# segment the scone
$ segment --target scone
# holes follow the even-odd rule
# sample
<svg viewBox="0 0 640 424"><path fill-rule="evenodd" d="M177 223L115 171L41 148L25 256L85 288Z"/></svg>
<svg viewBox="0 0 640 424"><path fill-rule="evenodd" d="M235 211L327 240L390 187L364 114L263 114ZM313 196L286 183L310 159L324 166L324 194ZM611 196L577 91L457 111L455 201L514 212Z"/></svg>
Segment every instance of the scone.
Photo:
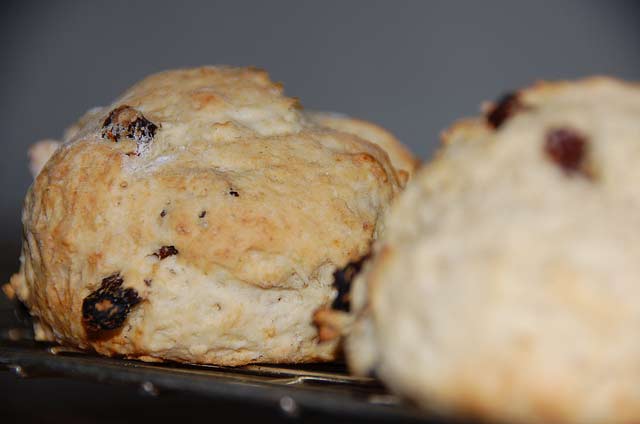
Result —
<svg viewBox="0 0 640 424"><path fill-rule="evenodd" d="M308 118L321 125L341 131L356 135L383 148L388 154L392 164L396 170L401 187L404 187L419 166L419 160L395 136L385 129L375 124L334 112L322 112L313 111L305 113ZM353 315L349 314L350 308L350 296L352 280L369 255L366 255L351 262L334 272L334 284L337 292L331 303L320 308L314 313L314 324L318 327L319 338L321 342L335 343L348 332L353 320Z"/></svg>
<svg viewBox="0 0 640 424"><path fill-rule="evenodd" d="M387 153L400 182L404 186L410 177L415 171L420 163L419 159L401 142L389 131L376 124L359 119L350 117L340 113L330 112L304 111L305 118L320 126L355 135L368 142L376 144ZM51 139L46 139L33 144L29 150L29 167L32 174L35 178L46 162L61 143ZM70 138L82 123L78 122L66 130L65 137Z"/></svg>
<svg viewBox="0 0 640 424"><path fill-rule="evenodd" d="M640 423L640 342L634 331L640 326L640 193L635 180L640 160L640 87L606 78L593 78L575 82L541 83L507 97L487 108L485 117L460 122L444 133L444 145L433 162L418 172L393 207L381 238L374 246L374 257L355 280L351 299L358 317L346 346L349 365L358 374L373 372L394 391L433 411L512 423Z"/></svg>
<svg viewBox="0 0 640 424"><path fill-rule="evenodd" d="M386 151L390 158L392 164L397 171L402 183L405 183L415 171L419 164L419 161L395 136L385 129L373 123L350 117L338 113L322 112L307 112L306 115L312 120L320 125L356 135L363 139L376 144Z"/></svg>
<svg viewBox="0 0 640 424"><path fill-rule="evenodd" d="M113 355L144 359L235 365L257 362L297 362L331 360L335 354L335 343L319 344L311 314L334 298L333 271L366 254L380 229L381 220L401 185L385 151L360 137L320 125L305 117L297 101L283 96L281 85L270 81L266 72L250 68L205 67L165 72L148 77L128 90L110 106L91 110L72 129L39 174L27 194L23 211L24 237L20 272L11 279L11 291L29 308L35 320L37 337Z"/></svg>

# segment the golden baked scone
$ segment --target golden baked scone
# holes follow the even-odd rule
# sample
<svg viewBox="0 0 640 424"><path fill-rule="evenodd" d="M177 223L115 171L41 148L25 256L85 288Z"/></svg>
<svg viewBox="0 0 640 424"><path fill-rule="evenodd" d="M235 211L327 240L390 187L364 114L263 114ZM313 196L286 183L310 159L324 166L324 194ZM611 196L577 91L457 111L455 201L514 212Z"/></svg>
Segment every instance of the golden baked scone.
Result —
<svg viewBox="0 0 640 424"><path fill-rule="evenodd" d="M136 84L108 107L93 109L74 126L38 175L26 197L23 213L24 239L20 272L11 278L11 288L35 317L37 338L134 358L234 365L256 362L301 362L333 359L336 343L318 344L317 329L310 323L313 312L334 298L332 271L366 254L379 229L381 219L399 189L398 177L386 154L378 147L351 134L321 126L304 117L296 100L283 96L281 85L272 83L264 71L249 68L207 67L157 73Z"/></svg>
<svg viewBox="0 0 640 424"><path fill-rule="evenodd" d="M306 112L306 116L321 125L341 131L356 135L367 141L375 143L384 149L389 156L392 164L398 172L401 181L404 185L415 171L419 164L419 161L395 136L385 129L373 123L343 115L338 113L324 112Z"/></svg>
<svg viewBox="0 0 640 424"><path fill-rule="evenodd" d="M385 129L373 123L350 117L342 114L331 112L306 111L305 115L314 122L324 126L355 135L366 141L372 142L383 148L388 155L397 173L401 187L404 188L419 165L419 161L395 136ZM334 343L345 334L349 332L353 317L349 314L351 281L366 258L362 257L348 264L334 273L334 284L338 292L331 305L318 309L314 315L314 323L318 329L320 341Z"/></svg>
<svg viewBox="0 0 640 424"><path fill-rule="evenodd" d="M640 326L640 196L634 176L640 162L640 87L602 77L573 82L541 83L507 97L488 108L484 118L463 121L444 133L445 144L433 162L417 173L392 208L382 238L375 243L374 256L354 282L352 305L358 316L346 345L349 366L358 374L373 372L392 389L425 408L448 414L477 417L484 421L514 423L640 423L640 345L634 331Z"/></svg>
<svg viewBox="0 0 640 424"><path fill-rule="evenodd" d="M307 112L303 113L306 118L321 126L344 132L358 136L364 141L372 142L382 148L389 156L390 160L396 171L399 181L404 186L421 162L418 158L392 134L387 130L373 123L332 112ZM46 139L33 144L29 150L29 167L34 179L61 142L50 139ZM65 137L70 138L82 123L78 122L66 130ZM92 114L96 112L91 110Z"/></svg>

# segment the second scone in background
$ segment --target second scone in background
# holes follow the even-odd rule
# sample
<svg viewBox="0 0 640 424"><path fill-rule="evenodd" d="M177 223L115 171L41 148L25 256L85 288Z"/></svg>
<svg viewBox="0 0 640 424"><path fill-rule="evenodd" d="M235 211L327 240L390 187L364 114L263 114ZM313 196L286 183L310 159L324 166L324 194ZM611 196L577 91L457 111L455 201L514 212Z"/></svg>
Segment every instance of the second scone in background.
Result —
<svg viewBox="0 0 640 424"><path fill-rule="evenodd" d="M374 245L374 254L355 281L351 297L356 320L347 342L348 363L353 371L364 376L373 373L394 390L429 411L492 422L529 423L630 423L640 421L640 345L634 331L640 324L640 219L640 195L635 181L640 157L640 86L606 78L594 78L573 82L541 83L504 97L480 118L461 121L444 133L444 144L433 160L418 172L392 208L383 236Z"/></svg>

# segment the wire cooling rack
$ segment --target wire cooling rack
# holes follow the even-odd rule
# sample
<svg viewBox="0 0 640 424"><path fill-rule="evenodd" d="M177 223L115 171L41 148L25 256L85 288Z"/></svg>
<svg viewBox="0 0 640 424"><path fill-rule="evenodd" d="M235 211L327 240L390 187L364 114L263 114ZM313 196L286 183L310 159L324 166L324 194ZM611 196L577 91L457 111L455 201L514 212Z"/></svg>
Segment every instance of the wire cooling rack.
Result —
<svg viewBox="0 0 640 424"><path fill-rule="evenodd" d="M278 408L288 417L295 420L303 412L316 412L333 415L337 417L365 419L369 421L385 421L443 423L440 419L423 415L388 392L376 379L350 376L343 363L332 363L287 366L277 365L251 365L240 367L230 367L168 363L148 363L132 360L104 357L70 348L47 343L34 342L31 331L26 328L0 328L0 365L22 378L57 377L88 380L109 384L136 386L148 395L161 396L164 391L191 393L221 400L228 399Z"/></svg>

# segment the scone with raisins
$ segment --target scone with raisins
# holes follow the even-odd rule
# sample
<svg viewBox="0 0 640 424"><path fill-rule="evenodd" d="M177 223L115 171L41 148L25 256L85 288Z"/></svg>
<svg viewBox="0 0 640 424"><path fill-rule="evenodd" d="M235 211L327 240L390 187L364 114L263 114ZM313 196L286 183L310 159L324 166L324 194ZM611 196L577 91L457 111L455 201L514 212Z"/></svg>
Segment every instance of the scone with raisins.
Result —
<svg viewBox="0 0 640 424"><path fill-rule="evenodd" d="M640 421L640 343L634 331L640 326L640 194L634 175L640 161L640 87L606 78L593 78L575 82L541 83L510 96L488 108L486 118L462 121L444 133L444 145L433 162L418 172L392 208L383 237L375 243L373 258L355 280L352 301L358 317L346 346L349 364L356 373L374 372L393 390L434 411L500 422L537 423L628 423Z"/></svg>
<svg viewBox="0 0 640 424"><path fill-rule="evenodd" d="M24 236L21 271L12 278L8 291L26 304L35 320L37 337L113 355L145 359L235 365L257 362L296 362L332 360L336 343L320 344L312 319L313 311L331 302L335 294L332 272L367 253L391 201L402 187L385 151L362 137L327 127L305 117L296 100L283 96L281 85L272 83L265 72L248 68L206 67L157 73L135 85L109 106L92 110L74 126L41 171L26 196L23 213ZM47 154L33 151L34 172Z"/></svg>

